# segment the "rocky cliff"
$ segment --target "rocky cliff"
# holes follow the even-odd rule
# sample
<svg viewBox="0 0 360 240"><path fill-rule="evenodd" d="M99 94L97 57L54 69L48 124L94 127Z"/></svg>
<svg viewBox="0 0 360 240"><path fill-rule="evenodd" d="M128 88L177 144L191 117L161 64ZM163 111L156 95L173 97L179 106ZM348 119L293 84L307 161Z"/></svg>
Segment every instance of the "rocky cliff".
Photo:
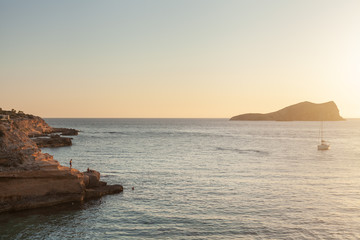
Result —
<svg viewBox="0 0 360 240"><path fill-rule="evenodd" d="M63 128L54 128L50 126L41 118L30 114L26 114L21 111L17 112L15 110L9 111L3 111L0 107L0 115L4 115L9 116L9 118L15 127L19 129L24 133L30 137L40 148L45 147L53 147L72 146L72 138L62 137L63 136L73 136L78 135L79 131L75 129Z"/></svg>
<svg viewBox="0 0 360 240"><path fill-rule="evenodd" d="M34 116L30 117L18 118L11 118L15 127L22 130L25 134L29 136L34 135L39 135L48 134L53 132L53 130L42 118Z"/></svg>
<svg viewBox="0 0 360 240"><path fill-rule="evenodd" d="M55 204L85 200L86 198L99 197L105 194L116 193L122 191L122 186L118 185L108 186L100 181L100 173L92 170L85 174L77 170L62 166L51 155L42 153L33 140L28 137L29 134L39 134L52 130L41 118L23 120L19 119L13 120L0 121L0 212L40 207L55 205ZM92 182L89 181L89 175L96 175L96 178L92 177Z"/></svg>
<svg viewBox="0 0 360 240"><path fill-rule="evenodd" d="M264 121L338 121L345 120L339 115L339 111L336 105L332 100L330 102L319 104L308 102L303 102L293 105L284 108L278 111L270 113L264 114L256 113L252 113L244 114L232 117L230 120L238 120L259 121L263 120Z"/></svg>

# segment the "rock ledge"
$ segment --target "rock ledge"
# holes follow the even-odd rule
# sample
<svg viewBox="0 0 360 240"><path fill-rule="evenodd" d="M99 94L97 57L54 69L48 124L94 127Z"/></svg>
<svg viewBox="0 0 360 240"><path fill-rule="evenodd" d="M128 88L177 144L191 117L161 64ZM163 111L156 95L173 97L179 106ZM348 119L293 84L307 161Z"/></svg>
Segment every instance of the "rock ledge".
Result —
<svg viewBox="0 0 360 240"><path fill-rule="evenodd" d="M89 199L100 197L104 195L118 193L124 190L121 185L108 185L104 182L100 181L100 173L94 170L90 170L84 173L77 170L62 166L51 155L41 152L38 146L28 135L52 133L52 128L47 125L43 119L30 115L21 114L22 118L16 115L12 112L13 119L0 120L0 212L21 210L41 207L52 206L58 204L70 202L80 202ZM73 130L67 134L75 133ZM55 139L60 139L60 137L52 137Z"/></svg>

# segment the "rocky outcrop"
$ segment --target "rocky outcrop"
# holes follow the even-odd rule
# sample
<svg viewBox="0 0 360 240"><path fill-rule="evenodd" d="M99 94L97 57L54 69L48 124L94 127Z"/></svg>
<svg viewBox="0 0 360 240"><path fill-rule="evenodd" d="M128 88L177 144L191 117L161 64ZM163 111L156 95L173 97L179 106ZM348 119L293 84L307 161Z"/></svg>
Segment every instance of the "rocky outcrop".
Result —
<svg viewBox="0 0 360 240"><path fill-rule="evenodd" d="M94 170L89 170L86 172L84 172L84 180L86 188L85 193L85 199L89 199L96 198L100 197L104 195L122 192L124 188L120 185L107 185L107 183L102 181L100 181L100 173Z"/></svg>
<svg viewBox="0 0 360 240"><path fill-rule="evenodd" d="M18 128L19 129L27 135L29 136L34 135L38 135L49 134L53 132L53 130L42 118L34 116L30 116L32 117L26 117L22 118L18 117L13 119L11 119L13 123L14 127Z"/></svg>
<svg viewBox="0 0 360 240"><path fill-rule="evenodd" d="M94 170L89 170L86 172L84 172L84 178L85 186L88 188L96 187L100 186L100 173Z"/></svg>
<svg viewBox="0 0 360 240"><path fill-rule="evenodd" d="M34 138L33 139L33 140L37 145L40 148L61 147L66 146L71 146L72 144L72 138L64 137L59 136L61 135L56 134L52 134L49 136L45 136Z"/></svg>
<svg viewBox="0 0 360 240"><path fill-rule="evenodd" d="M14 122L9 121L7 122L0 122L0 130L1 134L0 141L0 154L1 158L0 171L9 171L13 168L17 168L19 167L27 169L39 169L39 163L44 164L45 162L51 165L58 165L57 161L53 160L53 157L48 154L43 154L34 142L27 136L26 131L21 131L17 125L16 127Z"/></svg>
<svg viewBox="0 0 360 240"><path fill-rule="evenodd" d="M53 168L49 169L40 168L39 170L21 170L0 172L0 212L9 211L13 211L54 205L62 203L83 201L86 193L86 189L82 179L82 174L78 171L74 169L62 168L59 165Z"/></svg>
<svg viewBox="0 0 360 240"><path fill-rule="evenodd" d="M34 141L40 148L45 147L53 147L72 146L72 138L61 137L63 136L73 136L78 135L79 131L75 129L61 128L55 128L51 127L41 118L37 116L26 114L20 111L18 114L15 110L9 111L5 111L1 110L0 114L8 116L13 124L14 127L19 129L33 139Z"/></svg>
<svg viewBox="0 0 360 240"><path fill-rule="evenodd" d="M338 121L345 120L339 115L339 111L336 105L332 100L330 102L319 104L308 102L304 102L289 106L275 112L264 114L256 113L252 113L244 114L232 117L230 120L236 120L259 121Z"/></svg>
<svg viewBox="0 0 360 240"><path fill-rule="evenodd" d="M52 133L59 133L64 136L74 136L78 135L79 130L68 128L52 128Z"/></svg>
<svg viewBox="0 0 360 240"><path fill-rule="evenodd" d="M29 133L37 133L46 132L50 127L44 122L40 121L41 124L30 123L26 124L19 119L18 121L11 120L7 121L0 121L0 212L26 209L40 207L51 206L57 204L69 202L77 202L96 197L100 197L106 194L119 193L123 188L119 185L108 186L106 183L100 181L100 173L94 171L84 174L75 169L71 169L60 165L51 155L42 153L34 141L28 137ZM45 128L41 131L41 125ZM26 128L23 131L22 127Z"/></svg>

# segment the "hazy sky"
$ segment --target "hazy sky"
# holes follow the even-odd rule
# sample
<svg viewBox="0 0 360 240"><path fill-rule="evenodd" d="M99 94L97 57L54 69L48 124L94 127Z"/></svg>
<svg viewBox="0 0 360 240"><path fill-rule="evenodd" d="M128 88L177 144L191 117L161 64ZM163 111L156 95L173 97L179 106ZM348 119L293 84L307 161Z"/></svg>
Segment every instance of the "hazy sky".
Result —
<svg viewBox="0 0 360 240"><path fill-rule="evenodd" d="M45 117L229 117L248 112L270 112L305 100L318 103L332 100L336 102L343 117L360 117L360 1L332 0L258 0L214 0L158 0L100 1L82 0L56 1L0 0L0 106L4 109L15 109Z"/></svg>

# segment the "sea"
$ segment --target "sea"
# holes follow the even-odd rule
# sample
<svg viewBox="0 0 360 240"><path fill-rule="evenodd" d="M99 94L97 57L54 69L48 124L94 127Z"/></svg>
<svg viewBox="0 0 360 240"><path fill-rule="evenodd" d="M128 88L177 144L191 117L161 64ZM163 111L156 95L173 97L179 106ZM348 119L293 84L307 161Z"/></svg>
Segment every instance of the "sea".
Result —
<svg viewBox="0 0 360 240"><path fill-rule="evenodd" d="M318 151L320 122L232 121L225 119L45 119L51 126L80 129L79 135L73 137L72 147L46 148L41 150L50 154L63 165L68 166L71 158L74 167L84 172L88 168L101 172L101 178L109 184L122 184L125 189L122 193L108 196L83 203L71 203L53 207L0 214L0 239L231 239L360 239L360 119L335 122L324 122L324 138L330 142L331 150Z"/></svg>

